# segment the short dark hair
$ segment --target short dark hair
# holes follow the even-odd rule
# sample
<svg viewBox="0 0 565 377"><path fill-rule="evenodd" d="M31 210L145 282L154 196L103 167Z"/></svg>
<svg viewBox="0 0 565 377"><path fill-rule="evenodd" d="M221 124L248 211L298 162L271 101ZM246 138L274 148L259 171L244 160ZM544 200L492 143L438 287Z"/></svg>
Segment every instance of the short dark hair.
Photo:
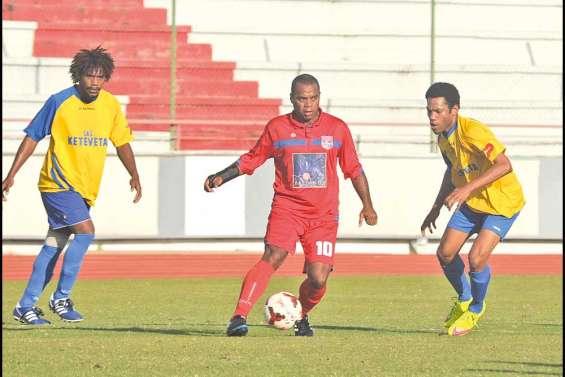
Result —
<svg viewBox="0 0 565 377"><path fill-rule="evenodd" d="M425 97L427 99L438 97L444 97L450 110L454 105L460 106L460 97L459 93L457 89L453 84L442 82L436 82L431 85L426 92Z"/></svg>
<svg viewBox="0 0 565 377"><path fill-rule="evenodd" d="M292 96L295 92L297 84L302 83L300 84L316 85L320 90L320 86L318 80L313 76L309 74L300 74L293 79L291 86L291 94Z"/></svg>
<svg viewBox="0 0 565 377"><path fill-rule="evenodd" d="M106 80L109 80L114 70L114 64L113 59L106 49L99 46L92 50L82 49L74 56L69 70L73 83L79 82L82 76L86 74L92 70L101 69Z"/></svg>

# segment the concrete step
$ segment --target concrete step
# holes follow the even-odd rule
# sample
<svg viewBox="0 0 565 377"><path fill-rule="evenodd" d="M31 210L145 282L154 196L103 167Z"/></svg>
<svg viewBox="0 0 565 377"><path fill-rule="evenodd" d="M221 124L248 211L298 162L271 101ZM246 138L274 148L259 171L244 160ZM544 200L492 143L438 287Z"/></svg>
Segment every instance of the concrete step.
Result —
<svg viewBox="0 0 565 377"><path fill-rule="evenodd" d="M177 149L185 150L248 150L252 148L263 131L264 127L261 123L248 123L242 122L239 124L222 124L220 120L217 124L203 124L199 125L194 123L189 126L179 126L175 133Z"/></svg>
<svg viewBox="0 0 565 377"><path fill-rule="evenodd" d="M211 82L190 80L185 79L180 76L176 82L176 90L177 96L185 97L188 96L228 96L257 98L258 90L258 86L257 82L249 81L241 81L237 82L231 81L215 81ZM114 93L129 93L133 94L140 93L150 93L167 98L169 96L170 90L170 80L166 77L153 77L142 80L132 80L131 76L120 75L116 77L106 84L105 88Z"/></svg>
<svg viewBox="0 0 565 377"><path fill-rule="evenodd" d="M355 99L327 98L322 95L321 106L323 110L331 113L349 123L420 123L428 121L425 111L425 99L389 99L385 100L364 98ZM532 125L540 125L563 126L563 104L559 101L471 101L462 99L461 114L475 118L487 124ZM281 108L281 113L286 113L292 111L292 106L289 100L284 99Z"/></svg>
<svg viewBox="0 0 565 377"><path fill-rule="evenodd" d="M89 8L94 7L104 9L102 8L111 9L122 9L139 8L144 6L144 0L123 0L111 2L107 0L3 0L3 18L9 16L13 9L33 7L49 7L72 8L76 7Z"/></svg>
<svg viewBox="0 0 565 377"><path fill-rule="evenodd" d="M195 29L191 35L191 42L210 43L215 46L213 58L221 60L236 60L244 62L285 62L305 64L343 63L388 64L430 64L429 30L416 34L401 33L395 34L389 32L375 34L365 33L357 33L313 34L309 32L279 33L269 33L265 31L247 33L237 29L221 30L206 32ZM464 35L450 34L437 35L435 46L435 64L478 64L557 65L562 64L563 40L556 31L548 36L499 37L495 34L485 38L471 32ZM202 26L196 21L190 24ZM306 39L311 43L302 43Z"/></svg>
<svg viewBox="0 0 565 377"><path fill-rule="evenodd" d="M34 56L47 57L71 57L84 47L84 40L96 40L111 53L115 59L159 59L168 60L170 56L170 43L169 36L159 32L154 33L143 31L139 31L125 33L110 31L72 31L66 30L50 31L42 29L38 29L35 35ZM211 45L199 44L186 44L186 37L179 36L178 42L177 57L182 60L199 61L211 61ZM74 36L69 39L69 35Z"/></svg>
<svg viewBox="0 0 565 377"><path fill-rule="evenodd" d="M214 44L214 59L246 61L330 62L363 62L400 64L413 63L427 64L430 60L430 9L428 1L338 1L314 0L303 4L302 12L297 13L293 1L247 0L236 1L222 0L185 0L177 3L177 23L196 25L191 40ZM502 1L496 3L484 1L470 3L460 1L440 4L436 7L436 64L549 64L562 65L562 33L563 29L562 2ZM170 8L170 0L145 0L152 6ZM276 17L257 17L256 14L276 14ZM309 22L312 14L316 14L316 22ZM465 15L466 22L461 23L461 15ZM221 14L213 9L222 9Z"/></svg>
<svg viewBox="0 0 565 377"><path fill-rule="evenodd" d="M26 57L16 58L4 57L2 66L3 78L3 93L20 94L50 94L59 90L66 83L71 84L69 70L71 58L44 58ZM231 62L196 62L178 61L177 66L177 80L206 83L213 87L218 83L220 87L229 82L233 82L233 72L235 64ZM135 61L120 59L115 59L116 68L109 84L117 80L129 78L132 82L157 81L168 84L170 75L169 61L163 59L159 60ZM252 85L250 81L244 81L248 85L257 86L256 82ZM142 78L145 80L132 80L131 78Z"/></svg>
<svg viewBox="0 0 565 377"><path fill-rule="evenodd" d="M212 83L215 81L234 80L233 73L236 66L235 62L205 61L201 61L181 59L177 57L176 68L176 73L177 77L189 80L200 80ZM166 79L170 78L170 59L149 59L132 61L124 58L116 60L116 65L115 76L121 75L132 77L137 77L152 78L156 77Z"/></svg>
<svg viewBox="0 0 565 377"><path fill-rule="evenodd" d="M88 25L96 25L101 29L107 26L115 27L127 27L136 26L141 27L150 24L158 24L165 25L167 13L165 9L150 9L138 7L133 8L118 8L104 7L97 8L75 4L66 8L62 13L60 4L20 5L16 3L12 5L11 10L2 16L13 20L27 21L32 20L37 21L41 27L52 26L66 27L70 26L74 27Z"/></svg>
<svg viewBox="0 0 565 377"><path fill-rule="evenodd" d="M250 105L225 105L178 105L176 108L176 116L181 119L220 120L258 120L267 121L278 114L278 108L272 106ZM157 104L153 105L139 104L133 102L128 105L128 114L133 117L147 119L166 119L169 115L169 106L166 104Z"/></svg>
<svg viewBox="0 0 565 377"><path fill-rule="evenodd" d="M40 110L44 103L48 99L49 94L11 94L3 95L2 102L2 115L3 123L7 119L29 122L36 114ZM127 115L126 108L130 100L128 96L122 95L115 95L121 106L123 112ZM58 89L62 90L63 88Z"/></svg>
<svg viewBox="0 0 565 377"><path fill-rule="evenodd" d="M247 151L253 147L257 139L229 139L225 140L209 139L195 139L187 138L180 141L178 148L180 150L206 150L229 151Z"/></svg>
<svg viewBox="0 0 565 377"><path fill-rule="evenodd" d="M179 23L199 25L199 31L229 34L234 31L249 34L330 35L350 36L357 34L374 34L381 33L396 34L403 33L411 35L418 33L429 33L430 1L398 1L356 0L339 1L313 0L303 4L300 12L297 12L295 1L249 0L209 0L204 2L200 0L183 0L177 2L177 17ZM462 2L438 3L436 9L438 19L435 32L453 34L473 31L479 35L516 36L527 30L529 35L539 35L548 30L557 31L562 22L561 12L563 5L559 0L531 2L526 0L496 1L481 0L474 2ZM170 0L145 0L145 6L171 8ZM257 14L276 14L276 17L257 17ZM312 14L316 14L316 22L311 22ZM461 15L465 15L465 23L461 23Z"/></svg>
<svg viewBox="0 0 565 377"><path fill-rule="evenodd" d="M177 97L177 105L184 106L278 106L282 103L280 99L261 98L250 98L230 96L205 97L187 96L181 96ZM129 95L130 103L134 103L145 105L169 105L168 98L164 98L159 96L149 95Z"/></svg>
<svg viewBox="0 0 565 377"><path fill-rule="evenodd" d="M266 97L279 96L289 92L290 82L295 75L302 73L310 73L317 77L321 85L322 98L373 98L377 99L396 98L422 98L430 83L429 65L405 64L395 65L387 64L333 63L329 62L324 64L315 63L305 64L286 62L263 63L259 62L238 62L234 78L241 80L257 79L261 84L259 94ZM470 100L530 101L532 91L537 92L535 100L562 101L562 68L557 65L531 66L525 65L460 65L438 64L435 71L435 81L451 82L457 86L462 98L462 107Z"/></svg>

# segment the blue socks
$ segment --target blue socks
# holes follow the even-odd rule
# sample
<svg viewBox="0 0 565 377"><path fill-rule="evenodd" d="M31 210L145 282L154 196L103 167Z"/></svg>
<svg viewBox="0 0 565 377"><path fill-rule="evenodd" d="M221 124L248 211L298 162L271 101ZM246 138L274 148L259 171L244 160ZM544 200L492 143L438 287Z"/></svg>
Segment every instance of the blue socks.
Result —
<svg viewBox="0 0 565 377"><path fill-rule="evenodd" d="M450 283L458 294L458 301L467 301L473 297L471 287L466 277L464 269L466 268L463 261L459 255L457 255L452 262L446 265L440 263L444 273Z"/></svg>
<svg viewBox="0 0 565 377"><path fill-rule="evenodd" d="M34 306L43 290L52 277L54 268L58 258L63 248L58 248L44 244L40 252L34 261L32 273L29 280L23 295L18 304L19 307L26 308L30 308Z"/></svg>
<svg viewBox="0 0 565 377"><path fill-rule="evenodd" d="M65 254L60 277L56 290L53 295L53 299L56 300L69 297L70 293L79 273L84 257L88 249L94 238L94 234L75 234L74 238L71 242Z"/></svg>
<svg viewBox="0 0 565 377"><path fill-rule="evenodd" d="M458 294L458 301L467 301L472 298L474 298L469 307L470 312L480 313L483 307L483 303L485 299L491 275L491 271L490 266L486 265L482 271L469 272L470 280L470 285L466 277L464 270L465 266L463 261L458 254L449 265L441 265L445 275Z"/></svg>
<svg viewBox="0 0 565 377"><path fill-rule="evenodd" d="M491 275L491 271L490 266L486 265L482 271L469 273L471 281L471 288L473 300L469 308L470 311L476 313L480 313L483 307L483 303L486 296L487 290L490 280Z"/></svg>

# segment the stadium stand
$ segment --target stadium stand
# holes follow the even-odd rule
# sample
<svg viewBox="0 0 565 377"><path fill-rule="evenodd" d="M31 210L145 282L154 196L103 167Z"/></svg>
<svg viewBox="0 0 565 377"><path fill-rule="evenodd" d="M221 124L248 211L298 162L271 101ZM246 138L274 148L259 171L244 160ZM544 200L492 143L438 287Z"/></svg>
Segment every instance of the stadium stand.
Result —
<svg viewBox="0 0 565 377"><path fill-rule="evenodd" d="M177 116L182 124L178 137L184 141L173 146L183 149L246 149L258 135L266 119L292 109L287 96L290 79L300 72L314 73L322 82L322 107L349 122L362 154L424 152L429 150L422 96L430 81L429 1L297 1L281 0L207 1L177 0L178 57L177 74ZM515 144L510 152L562 154L562 2L545 0L533 4L524 0L491 2L436 1L436 80L455 82L463 95L462 111L492 125L499 136ZM147 140L156 140L149 148L162 152L169 148L168 137L159 131L167 131L169 83L168 48L170 41L170 0L126 0L105 8L105 1L61 1L69 9L62 15L60 1L3 0L3 69L5 80L3 94L10 107L4 115L4 130L20 127L22 123L5 121L33 115L41 98L58 89L66 81L69 58L87 40L100 40L116 57L117 69L108 89L123 96L123 103L133 127Z"/></svg>
<svg viewBox="0 0 565 377"><path fill-rule="evenodd" d="M424 127L423 94L430 82L430 1L372 1L368 0L327 1L249 0L239 1L213 0L204 2L186 0L178 3L177 22L192 25L191 41L212 43L214 59L237 61L236 79L260 81L259 95L269 97L283 96L282 112L290 111L291 106L286 96L290 79L299 72L311 72L321 80L323 107L347 121L361 142L361 150L366 154L377 149L385 153L427 151L428 130ZM436 66L435 81L450 81L456 83L463 95L462 111L492 125L501 137L516 143L513 153L540 153L540 149L527 144L535 142L544 147L542 153L561 153L562 127L562 3L558 1L541 1L534 3L521 0L507 1L436 1ZM168 7L167 0L145 0L146 6ZM524 139L525 129L530 129L528 139ZM515 124L520 127L502 127ZM375 149L374 141L380 141Z"/></svg>
<svg viewBox="0 0 565 377"><path fill-rule="evenodd" d="M68 61L79 49L93 46L85 45L85 41L101 44L113 54L117 68L106 88L115 94L128 96L129 100L125 102L128 117L150 122L131 122L135 131L169 131L170 125L162 121L169 118L169 91L170 73L169 62L170 28L166 23L166 10L143 8L143 0L127 0L108 7L104 1L67 1L4 0L3 5L3 28L10 36L27 31L26 41L33 41L32 55L20 48L14 52L8 47L4 49L3 71L13 82L3 86L4 104L8 104L4 118L10 119L31 118L47 95L62 88L68 80ZM260 132L265 121L279 113L280 100L258 98L256 81L235 81L233 77L234 63L212 61L210 44L187 43L190 26L178 26L177 31L177 74L176 108L177 118L193 120L191 127L180 127L180 149L248 149ZM22 69L33 72L23 84L19 82ZM222 122L235 120L240 122L227 128ZM21 126L16 120L10 127ZM26 21L18 27L15 21ZM49 61L45 58L67 58ZM61 6L65 6L65 12L61 12Z"/></svg>
<svg viewBox="0 0 565 377"><path fill-rule="evenodd" d="M105 175L113 180L102 185L104 198L95 208L99 250L186 250L186 244L161 244L167 237L194 238L200 251L205 238L223 239L235 251L252 249L238 240L252 239L260 251L272 193L272 160L252 176L234 182L212 201L203 194L201 178L235 160L241 149L247 148L269 117L291 110L288 98L290 80L302 71L316 75L322 83L322 107L350 123L383 220L377 228L357 227L356 211L343 211L339 235L354 240L344 249L365 251L408 252L408 240L417 237L421 219L413 213L425 213L438 188L420 183L441 180L442 157L431 152L422 95L430 82L430 0L177 0L177 22L179 34L178 94L178 124L183 124L181 152L171 152L171 136L168 119L169 71L168 48L171 0L3 0L3 167L8 169L22 136L22 131L48 95L70 84L68 68L75 49L103 44L116 56L117 68L108 88L117 94L136 133L134 148L144 182L144 201L131 207L131 193L120 162L111 147ZM462 112L490 124L508 148L527 193L528 204L513 230L512 239L537 241L521 250L508 243L508 252L548 252L539 241L562 241L562 2L554 0L437 0L436 80L453 81L463 93ZM42 142L18 177L18 185L3 208L3 251L7 239L28 252L37 252L46 225L36 183L47 142ZM359 200L351 187L342 191L341 208L356 208ZM369 248L362 240L375 239Z"/></svg>

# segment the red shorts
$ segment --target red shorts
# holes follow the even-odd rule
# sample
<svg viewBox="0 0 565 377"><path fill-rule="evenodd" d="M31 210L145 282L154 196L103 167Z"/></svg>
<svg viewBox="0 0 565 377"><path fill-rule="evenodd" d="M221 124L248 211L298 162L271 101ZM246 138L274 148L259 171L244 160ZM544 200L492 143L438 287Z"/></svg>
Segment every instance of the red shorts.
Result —
<svg viewBox="0 0 565 377"><path fill-rule="evenodd" d="M265 239L266 244L280 247L292 254L296 253L295 252L296 243L299 239L304 251L306 262L320 262L333 266L335 248L338 223L336 216L329 216L322 219L311 220L302 218L294 215L290 212L278 209L273 209L269 217Z"/></svg>

